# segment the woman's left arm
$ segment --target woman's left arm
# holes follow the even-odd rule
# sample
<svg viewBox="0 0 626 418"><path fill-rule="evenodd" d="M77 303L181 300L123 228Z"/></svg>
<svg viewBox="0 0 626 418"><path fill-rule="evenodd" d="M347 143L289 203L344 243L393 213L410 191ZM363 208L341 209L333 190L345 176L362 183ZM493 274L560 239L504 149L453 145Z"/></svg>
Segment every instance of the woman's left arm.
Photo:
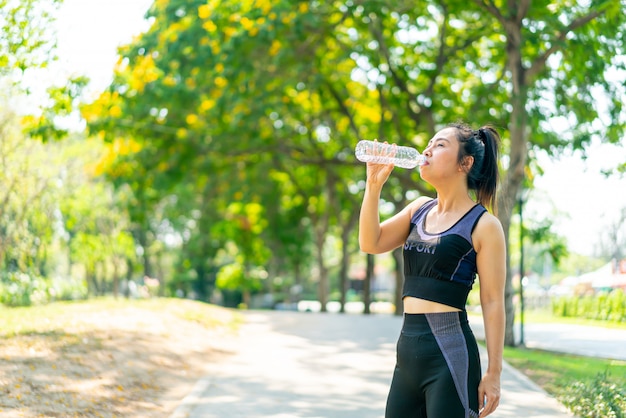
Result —
<svg viewBox="0 0 626 418"><path fill-rule="evenodd" d="M486 372L479 386L479 404L482 408L479 417L485 417L492 413L497 407L500 399L500 379L502 368L502 357L504 343L505 323L504 293L506 277L506 247L503 229L498 219L492 215L487 213L480 218L473 235L477 256L477 267L480 284L480 299L484 325L488 357L488 363Z"/></svg>

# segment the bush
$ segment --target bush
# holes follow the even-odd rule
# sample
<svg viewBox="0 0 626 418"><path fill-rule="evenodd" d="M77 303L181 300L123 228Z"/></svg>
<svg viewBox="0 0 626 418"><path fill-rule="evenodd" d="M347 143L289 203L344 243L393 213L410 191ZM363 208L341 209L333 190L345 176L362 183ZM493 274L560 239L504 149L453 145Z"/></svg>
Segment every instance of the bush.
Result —
<svg viewBox="0 0 626 418"><path fill-rule="evenodd" d="M51 296L51 301L63 301L82 300L87 299L88 292L85 280L81 280L73 278L59 278L53 280L52 289L50 290Z"/></svg>
<svg viewBox="0 0 626 418"><path fill-rule="evenodd" d="M609 311L607 319L618 322L622 321L626 321L626 293L622 290L615 290L610 292L608 296L607 303Z"/></svg>
<svg viewBox="0 0 626 418"><path fill-rule="evenodd" d="M578 381L568 385L559 397L562 403L572 411L577 416L581 418L626 418L626 392L624 388L615 383L610 381L608 373L605 372L597 375L593 381L589 382L582 382Z"/></svg>
<svg viewBox="0 0 626 418"><path fill-rule="evenodd" d="M615 289L609 292L602 292L592 295L578 296L560 297L552 299L552 311L555 316L568 317L574 317L588 319L610 321L621 322L626 320L626 296L623 290L619 289Z"/></svg>
<svg viewBox="0 0 626 418"><path fill-rule="evenodd" d="M2 272L0 275L0 303L10 307L25 306L30 306L34 304L44 304L50 301L50 285L48 281L41 277L21 272Z"/></svg>
<svg viewBox="0 0 626 418"><path fill-rule="evenodd" d="M87 298L87 289L84 280L80 280L69 278L51 280L35 275L22 272L6 272L0 272L0 304L11 307L39 305L61 300L78 300Z"/></svg>

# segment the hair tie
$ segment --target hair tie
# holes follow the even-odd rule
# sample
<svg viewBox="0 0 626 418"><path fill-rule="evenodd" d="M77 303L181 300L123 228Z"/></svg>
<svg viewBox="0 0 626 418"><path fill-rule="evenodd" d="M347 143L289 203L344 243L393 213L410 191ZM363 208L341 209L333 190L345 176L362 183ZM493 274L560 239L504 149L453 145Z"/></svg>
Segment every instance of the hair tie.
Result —
<svg viewBox="0 0 626 418"><path fill-rule="evenodd" d="M485 129L481 128L477 129L479 130L474 131L474 136L478 141L484 145L486 144L486 141L487 137L485 131Z"/></svg>

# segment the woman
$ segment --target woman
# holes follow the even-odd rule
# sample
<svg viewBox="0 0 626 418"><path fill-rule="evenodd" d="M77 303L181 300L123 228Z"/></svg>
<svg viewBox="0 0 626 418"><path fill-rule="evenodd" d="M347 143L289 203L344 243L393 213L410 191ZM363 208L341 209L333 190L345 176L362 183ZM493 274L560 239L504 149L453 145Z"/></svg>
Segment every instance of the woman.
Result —
<svg viewBox="0 0 626 418"><path fill-rule="evenodd" d="M498 177L498 148L500 137L492 127L483 127L475 131L463 124L452 124L441 130L431 139L423 153L427 160L419 169L422 178L436 188L437 198L420 197L382 224L379 219L378 204L382 187L393 169L393 165L368 163L366 187L360 215L359 243L362 251L373 254L388 252L400 246L404 246L403 324L397 345L397 359L386 407L386 418L427 417L432 418L487 417L499 404L504 328L505 239L501 223L484 207L494 207ZM477 273L480 281L480 299L484 319L488 361L486 372L482 377L477 344L468 323L465 304Z"/></svg>

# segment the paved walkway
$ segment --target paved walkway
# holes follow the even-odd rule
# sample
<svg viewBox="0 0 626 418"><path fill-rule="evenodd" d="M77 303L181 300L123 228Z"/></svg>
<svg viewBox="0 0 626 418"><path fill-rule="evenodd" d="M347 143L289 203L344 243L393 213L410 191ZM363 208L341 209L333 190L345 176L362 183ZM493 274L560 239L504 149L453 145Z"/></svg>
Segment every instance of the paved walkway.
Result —
<svg viewBox="0 0 626 418"><path fill-rule="evenodd" d="M626 329L614 329L570 324L538 323L536 324L525 324L524 329L524 345L529 348L534 348L563 353L599 358L621 360L626 361ZM470 323L477 338L484 339L482 317L470 315ZM520 326L518 323L515 334L519 344Z"/></svg>
<svg viewBox="0 0 626 418"><path fill-rule="evenodd" d="M181 404L170 418L379 418L383 416L386 397L395 360L395 344L401 325L401 317L390 315L315 314L310 313L264 311L244 312L246 321L239 331L239 336L216 341L216 348L234 352L233 356L220 364L213 364L207 377L199 381L193 391ZM501 405L491 418L523 417L540 418L564 418L571 417L561 405L523 375L505 363L503 372Z"/></svg>

